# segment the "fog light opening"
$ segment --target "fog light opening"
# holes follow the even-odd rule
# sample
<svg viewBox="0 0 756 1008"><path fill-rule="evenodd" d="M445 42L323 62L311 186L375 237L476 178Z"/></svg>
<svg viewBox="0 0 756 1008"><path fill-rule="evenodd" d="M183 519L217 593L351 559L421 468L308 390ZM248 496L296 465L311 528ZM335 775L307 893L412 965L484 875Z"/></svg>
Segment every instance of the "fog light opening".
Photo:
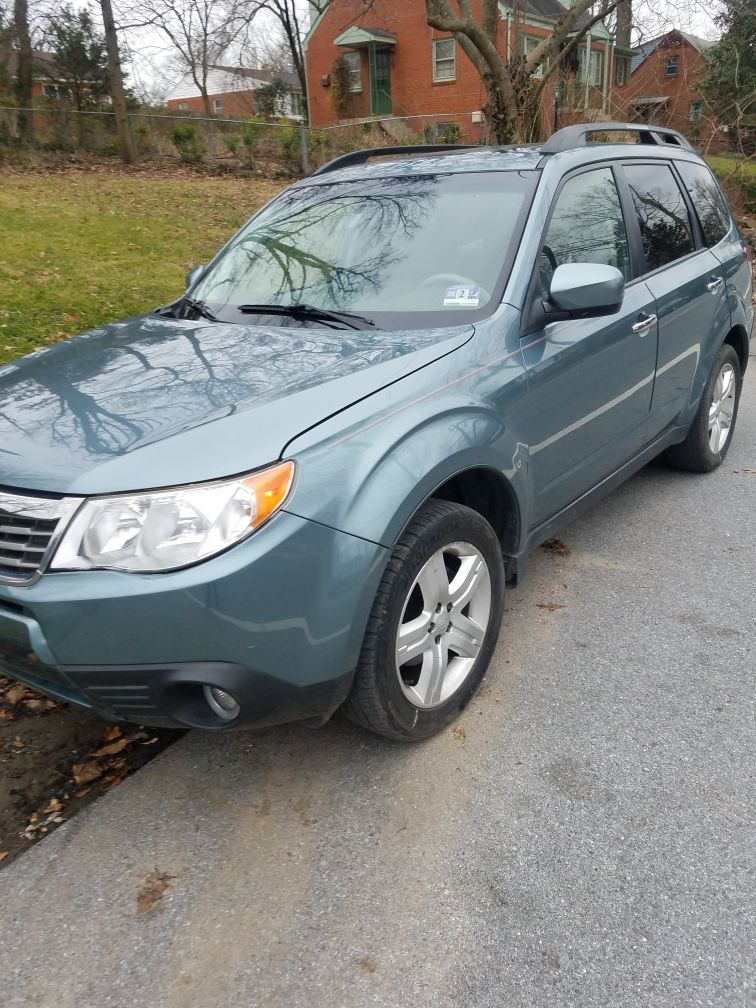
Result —
<svg viewBox="0 0 756 1008"><path fill-rule="evenodd" d="M235 720L238 716L240 712L240 705L234 696L223 690L213 686L205 685L203 689L205 700L213 712L222 720L228 722Z"/></svg>

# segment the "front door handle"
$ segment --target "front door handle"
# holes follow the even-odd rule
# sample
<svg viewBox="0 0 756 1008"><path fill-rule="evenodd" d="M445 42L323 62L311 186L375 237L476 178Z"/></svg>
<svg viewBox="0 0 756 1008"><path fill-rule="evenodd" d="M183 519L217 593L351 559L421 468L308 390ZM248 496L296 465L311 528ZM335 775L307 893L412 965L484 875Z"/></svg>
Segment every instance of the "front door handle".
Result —
<svg viewBox="0 0 756 1008"><path fill-rule="evenodd" d="M655 315L646 316L632 325L632 332L635 334L645 335L648 330L656 324L657 320L657 316Z"/></svg>
<svg viewBox="0 0 756 1008"><path fill-rule="evenodd" d="M716 293L720 290L724 283L724 278L718 278L707 284L707 290L713 293Z"/></svg>

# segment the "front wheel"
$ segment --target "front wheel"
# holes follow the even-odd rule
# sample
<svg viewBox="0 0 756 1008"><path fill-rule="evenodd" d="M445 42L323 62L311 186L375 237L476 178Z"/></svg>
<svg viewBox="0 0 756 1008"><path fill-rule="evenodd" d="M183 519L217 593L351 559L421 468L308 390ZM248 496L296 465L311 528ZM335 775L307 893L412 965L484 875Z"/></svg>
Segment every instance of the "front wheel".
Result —
<svg viewBox="0 0 756 1008"><path fill-rule="evenodd" d="M668 449L664 457L669 463L679 468L701 472L710 472L719 466L727 454L734 431L742 383L742 379L739 358L733 347L725 343L718 352L697 412L685 441Z"/></svg>
<svg viewBox="0 0 756 1008"><path fill-rule="evenodd" d="M418 512L398 542L387 565L371 613L352 690L344 706L344 713L352 720L381 735L397 740L412 741L430 737L452 721L467 704L486 671L496 643L502 618L504 584L502 554L495 532L480 514L464 506L432 499Z"/></svg>

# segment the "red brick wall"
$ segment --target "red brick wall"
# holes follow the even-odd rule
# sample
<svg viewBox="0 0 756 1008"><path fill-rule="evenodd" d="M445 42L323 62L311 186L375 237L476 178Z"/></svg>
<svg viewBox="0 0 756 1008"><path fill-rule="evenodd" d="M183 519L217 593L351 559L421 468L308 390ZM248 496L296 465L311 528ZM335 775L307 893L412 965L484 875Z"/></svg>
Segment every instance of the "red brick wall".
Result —
<svg viewBox="0 0 756 1008"><path fill-rule="evenodd" d="M339 117L333 105L330 88L321 84L321 78L329 74L334 63L346 50L332 43L351 23L390 31L398 37L391 58L391 75L393 114L397 116L438 115L442 120L459 121L459 113L466 113L467 121L460 126L471 130L470 113L481 109L485 101L485 90L472 65L456 46L456 81L433 83L432 39L445 36L427 26L424 3L409 4L402 0L377 0L367 15L359 16L364 5L358 0L333 0L309 41L307 51L308 96L312 126L317 127L338 121ZM362 93L352 96L348 113L350 119L371 115L367 53L362 51ZM419 120L410 126L419 133L423 121ZM474 7L480 7L480 0L474 0Z"/></svg>
<svg viewBox="0 0 756 1008"><path fill-rule="evenodd" d="M254 114L254 93L251 89L220 94L210 95L210 107L212 112L222 118L245 118ZM168 100L166 104L169 110L176 111L187 111L203 116L205 112L202 97L193 97ZM223 102L222 110L217 113L213 112L215 99L219 99ZM181 105L186 105L186 109L180 110Z"/></svg>
<svg viewBox="0 0 756 1008"><path fill-rule="evenodd" d="M693 135L698 134L697 142L708 145L715 131L715 125L704 118L696 124L689 120L690 103L701 100L694 90L704 68L704 57L679 34L673 31L640 65L632 74L628 85L623 94L625 105L623 113L627 119L634 120L640 118L640 113L635 114L629 103L634 98L668 96L666 104L646 113L649 121L675 129L687 135L691 133L691 127L698 126ZM666 75L667 56L678 56L677 75L672 77Z"/></svg>
<svg viewBox="0 0 756 1008"><path fill-rule="evenodd" d="M471 113L482 110L486 100L485 89L477 72L457 44L456 49L456 81L433 82L432 39L448 37L427 26L424 3L401 0L376 0L366 15L361 0L333 0L309 40L306 55L309 104L311 123L316 128L338 122L340 118L333 104L331 88L322 82L329 76L334 62L348 50L334 45L334 39L352 24L389 31L398 37L391 58L391 75L393 115L402 117L423 115L436 118L416 119L407 124L414 133L421 133L424 126L434 121L459 123L464 139L480 139L482 129L471 121ZM365 118L371 116L369 71L367 52L361 51L362 92L351 94L344 119ZM534 27L512 25L510 44L513 51L517 51L519 33L531 36L544 36L548 32ZM544 125L548 128L553 120L553 92L551 82L545 90L542 101ZM500 22L499 47L506 52L506 22ZM481 0L471 0L477 16L481 13ZM592 89L592 101L597 89Z"/></svg>

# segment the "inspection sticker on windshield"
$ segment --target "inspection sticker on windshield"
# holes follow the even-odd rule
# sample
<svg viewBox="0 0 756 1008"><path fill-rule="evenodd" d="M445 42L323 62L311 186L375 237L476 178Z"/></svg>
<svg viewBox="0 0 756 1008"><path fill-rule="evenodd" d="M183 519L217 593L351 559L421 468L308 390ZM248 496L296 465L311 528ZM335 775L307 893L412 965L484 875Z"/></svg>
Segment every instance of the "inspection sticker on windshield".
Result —
<svg viewBox="0 0 756 1008"><path fill-rule="evenodd" d="M454 306L473 307L478 307L480 300L480 288L477 286L458 285L449 287L446 290L444 301L444 307Z"/></svg>

